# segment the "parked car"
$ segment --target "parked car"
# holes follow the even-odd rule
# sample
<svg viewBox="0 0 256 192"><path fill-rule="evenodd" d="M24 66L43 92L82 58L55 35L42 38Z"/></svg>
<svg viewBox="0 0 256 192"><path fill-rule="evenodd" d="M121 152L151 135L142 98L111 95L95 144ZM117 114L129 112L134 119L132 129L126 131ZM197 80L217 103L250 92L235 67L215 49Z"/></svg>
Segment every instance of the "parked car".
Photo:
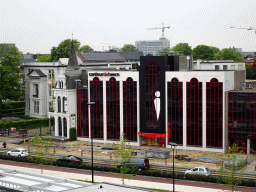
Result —
<svg viewBox="0 0 256 192"><path fill-rule="evenodd" d="M132 158L131 158L130 162L128 162L127 161L126 166L130 168L134 166L138 168L139 169L149 169L149 159L147 158L134 157ZM118 162L117 168L121 168L121 164L119 163Z"/></svg>
<svg viewBox="0 0 256 192"><path fill-rule="evenodd" d="M18 149L12 149L12 150L7 152L7 155L11 156L24 157L28 156L28 151L26 149L20 148L16 148Z"/></svg>
<svg viewBox="0 0 256 192"><path fill-rule="evenodd" d="M185 173L185 175L198 175L209 176L210 174L210 170L206 167L195 167L189 170L186 170Z"/></svg>
<svg viewBox="0 0 256 192"><path fill-rule="evenodd" d="M64 156L58 159L57 158L57 163L62 163L60 162L65 163L76 163L81 164L82 163L82 159L78 157L71 155L67 155L69 156Z"/></svg>

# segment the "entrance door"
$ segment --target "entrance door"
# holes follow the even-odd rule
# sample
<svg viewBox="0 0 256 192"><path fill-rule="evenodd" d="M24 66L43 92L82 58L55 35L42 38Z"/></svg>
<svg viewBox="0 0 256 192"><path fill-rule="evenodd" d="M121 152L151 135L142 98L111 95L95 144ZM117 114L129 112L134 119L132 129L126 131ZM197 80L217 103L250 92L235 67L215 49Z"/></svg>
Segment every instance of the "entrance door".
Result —
<svg viewBox="0 0 256 192"><path fill-rule="evenodd" d="M62 136L62 120L60 116L58 119L58 130L59 136Z"/></svg>
<svg viewBox="0 0 256 192"><path fill-rule="evenodd" d="M67 119L65 118L64 117L63 121L64 135L64 137L67 137Z"/></svg>

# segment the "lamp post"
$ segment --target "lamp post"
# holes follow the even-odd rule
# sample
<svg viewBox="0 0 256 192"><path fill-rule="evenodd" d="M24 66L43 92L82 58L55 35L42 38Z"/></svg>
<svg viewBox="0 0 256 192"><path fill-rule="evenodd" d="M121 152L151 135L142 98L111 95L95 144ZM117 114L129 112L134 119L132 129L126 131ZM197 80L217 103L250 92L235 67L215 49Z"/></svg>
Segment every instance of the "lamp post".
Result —
<svg viewBox="0 0 256 192"><path fill-rule="evenodd" d="M92 168L92 183L94 183L94 176L93 161L93 129L91 125L91 154ZM90 106L95 104L95 102L90 102L86 104L89 106L90 108Z"/></svg>
<svg viewBox="0 0 256 192"><path fill-rule="evenodd" d="M174 151L176 146L178 146L178 144L171 142L169 142L169 145L171 145L171 147L173 150L173 192L175 192L175 185L174 180L175 182L174 176L175 178L174 173Z"/></svg>

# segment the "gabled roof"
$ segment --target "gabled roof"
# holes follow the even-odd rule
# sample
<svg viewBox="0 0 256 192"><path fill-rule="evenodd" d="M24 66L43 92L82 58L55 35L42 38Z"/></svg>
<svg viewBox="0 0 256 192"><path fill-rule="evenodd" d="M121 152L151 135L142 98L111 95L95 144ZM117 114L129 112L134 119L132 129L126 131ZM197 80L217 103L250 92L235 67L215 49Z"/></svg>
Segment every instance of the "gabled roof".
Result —
<svg viewBox="0 0 256 192"><path fill-rule="evenodd" d="M125 62L125 59L116 52L98 52L94 53L81 53L79 56L80 58L84 63L89 62L114 62L116 61L121 62Z"/></svg>
<svg viewBox="0 0 256 192"><path fill-rule="evenodd" d="M139 60L140 60L140 56L144 56L143 53L144 52L134 51L130 51L128 52L119 52L119 56L120 54L124 59L129 60L136 60L134 59Z"/></svg>
<svg viewBox="0 0 256 192"><path fill-rule="evenodd" d="M33 71L29 72L27 76L32 76L37 77L35 76L44 77L48 77L39 69L35 69L37 70L31 70Z"/></svg>

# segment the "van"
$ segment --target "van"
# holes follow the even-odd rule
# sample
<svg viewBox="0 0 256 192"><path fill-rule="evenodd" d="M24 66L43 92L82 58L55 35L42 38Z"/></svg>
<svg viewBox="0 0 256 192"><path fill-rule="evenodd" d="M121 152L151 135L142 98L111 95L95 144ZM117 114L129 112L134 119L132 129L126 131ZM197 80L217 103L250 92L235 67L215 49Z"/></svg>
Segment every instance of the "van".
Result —
<svg viewBox="0 0 256 192"><path fill-rule="evenodd" d="M128 162L127 161L126 166L130 168L134 166L138 168L139 169L149 169L149 159L147 158L134 157L132 158L131 158L130 162ZM118 162L117 168L121 168L121 164L119 163Z"/></svg>

